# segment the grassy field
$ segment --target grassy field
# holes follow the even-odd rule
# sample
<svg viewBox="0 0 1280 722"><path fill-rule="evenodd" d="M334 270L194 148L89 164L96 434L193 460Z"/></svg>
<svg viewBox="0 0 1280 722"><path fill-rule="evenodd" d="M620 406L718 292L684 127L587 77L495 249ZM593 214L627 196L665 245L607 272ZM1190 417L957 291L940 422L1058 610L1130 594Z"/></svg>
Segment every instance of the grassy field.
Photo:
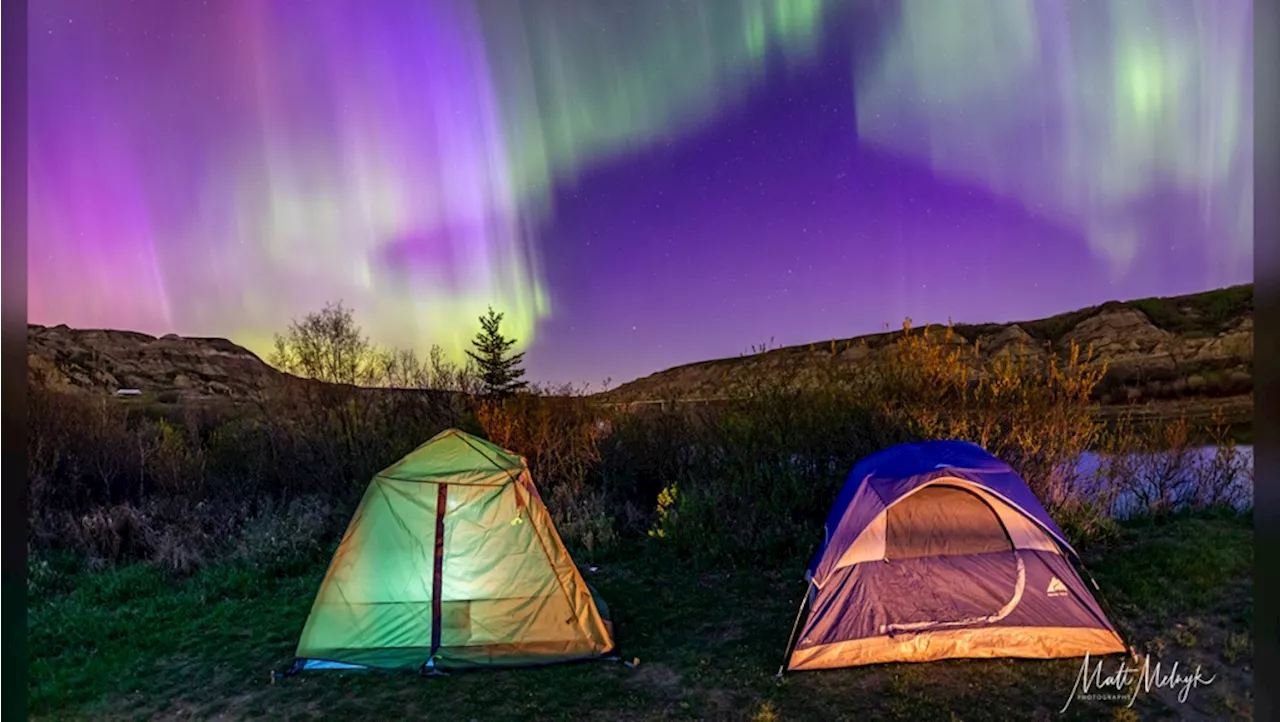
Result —
<svg viewBox="0 0 1280 722"><path fill-rule="evenodd" d="M742 391L717 407L616 409L589 397L548 391L458 405L420 394L369 394L351 387L312 385L230 418L179 403L163 419L110 400L33 386L29 393L29 698L36 719L676 719L1055 719L1073 689L1082 660L948 662L870 667L774 677L804 586L800 578L832 499L855 461L893 444L923 439L968 439L1009 462L1087 556L1122 631L1163 664L1200 665L1213 682L1181 702L1170 692L1141 695L1134 710L1109 700L1079 700L1066 718L1248 718L1251 705L1252 527L1248 517L1207 515L1252 483L1249 467L1231 452L1210 463L1189 452L1205 434L1228 453L1227 418L1138 418L1102 427L1090 403L1102 370L1081 364L991 359L978 377L946 339L903 333L873 376L782 379L771 371L749 376ZM639 664L597 661L537 669L473 672L431 679L410 674L312 673L273 681L272 670L285 670L337 538L371 475L449 426L464 428L525 456L559 532L613 610L620 656ZM1079 449L1096 449L1121 461L1086 479L1055 473L1079 461ZM1142 496L1143 521L1115 525L1110 493ZM348 317L330 342L342 349L359 333Z"/></svg>
<svg viewBox="0 0 1280 722"><path fill-rule="evenodd" d="M640 661L635 668L607 660L525 670L466 672L435 678L379 673L309 673L272 682L270 672L286 667L328 559L301 559L269 569L228 562L181 579L144 564L93 572L59 569L57 561L33 568L28 623L30 713L36 719L398 719L481 720L816 719L993 720L1058 718L1080 670L1080 661L956 661L796 673L779 682L774 678L802 588L803 559L786 569L695 569L669 557L655 539L642 557L594 560L599 570L585 573L612 607L621 656ZM1136 645L1168 663L1203 664L1213 684L1193 690L1184 704L1170 694L1140 694L1132 711L1115 701L1074 702L1064 718L1097 719L1177 718L1247 719L1251 716L1252 522L1248 517L1202 515L1124 524L1117 537L1085 550L1086 563L1103 588L1113 619Z"/></svg>

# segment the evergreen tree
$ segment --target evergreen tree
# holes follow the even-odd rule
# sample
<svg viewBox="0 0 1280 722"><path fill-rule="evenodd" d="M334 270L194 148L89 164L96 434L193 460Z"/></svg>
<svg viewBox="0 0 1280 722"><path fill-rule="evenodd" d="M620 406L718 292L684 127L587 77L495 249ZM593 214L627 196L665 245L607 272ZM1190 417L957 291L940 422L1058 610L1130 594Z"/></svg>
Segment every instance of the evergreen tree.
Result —
<svg viewBox="0 0 1280 722"><path fill-rule="evenodd" d="M481 330L472 341L475 351L467 350L468 356L475 361L480 372L484 393L491 396L506 397L526 388L527 382L521 379L525 371L519 366L523 360L524 353L507 355L517 340L504 338L500 330L500 324L504 314L496 313L490 306L487 316L480 316Z"/></svg>

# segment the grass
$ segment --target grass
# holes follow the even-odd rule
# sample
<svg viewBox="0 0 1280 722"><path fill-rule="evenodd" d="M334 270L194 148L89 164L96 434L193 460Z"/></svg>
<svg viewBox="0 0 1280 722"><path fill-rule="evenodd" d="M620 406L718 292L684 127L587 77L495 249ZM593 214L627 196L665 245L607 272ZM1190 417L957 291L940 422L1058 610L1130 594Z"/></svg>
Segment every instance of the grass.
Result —
<svg viewBox="0 0 1280 722"><path fill-rule="evenodd" d="M1244 284L1182 297L1166 298L1160 297L1135 300L1129 303L1146 314L1156 326L1170 332L1196 336L1207 336L1219 333L1227 326L1251 314L1253 309L1253 284Z"/></svg>
<svg viewBox="0 0 1280 722"><path fill-rule="evenodd" d="M1139 647L1185 665L1204 664L1221 679L1183 705L1161 693L1142 697L1138 712L1217 719L1246 716L1250 704L1251 522L1236 515L1199 515L1116 526L1085 486L1068 484L1050 472L1083 448L1184 448L1191 437L1186 423L1137 418L1102 434L1087 405L1101 372L1070 359L1064 366L994 359L976 381L962 355L935 331L890 338L878 375L845 378L836 372L782 381L771 365L756 364L730 399L715 408L615 410L568 392L457 405L414 392L375 395L349 387L308 385L232 420L182 403L169 405L181 419L153 419L137 406L32 387L29 466L33 565L29 581L29 697L37 719L422 717L452 719L990 719L1054 717L1072 688L1081 661L988 660L881 666L774 677L803 586L800 576L836 489L855 460L876 449L912 439L974 439L1011 464L1056 513L1115 604L1113 619ZM463 673L440 679L373 673L308 674L272 683L271 671L286 668L334 543L365 480L429 436L451 425L471 430L524 455L564 539L600 570L586 575L613 607L621 653L637 666L600 661L536 669ZM1104 701L1081 701L1067 716L1130 718L1135 713ZM1190 466L1197 490L1220 488L1217 470ZM351 328L328 340L343 349Z"/></svg>
<svg viewBox="0 0 1280 722"><path fill-rule="evenodd" d="M878 666L792 674L780 682L773 680L802 589L802 559L789 568L694 568L669 556L661 540L650 540L648 549L585 574L611 604L621 654L638 666L599 661L521 670L465 672L438 678L376 673L309 673L271 683L270 672L286 667L328 559L314 557L263 569L231 561L179 579L148 565L123 566L99 572L42 566L34 573L28 620L30 710L36 719L247 718L416 718L456 720L841 719L1056 719L1079 671L1080 660L990 660ZM1204 664L1215 683L1193 691L1185 705L1168 695L1140 695L1134 709L1144 717L1163 714L1206 719L1248 718L1251 706L1252 522L1248 517L1200 514L1163 523L1127 522L1114 540L1086 551L1086 564L1102 586L1114 620L1141 649L1167 638L1164 660ZM1065 718L1126 718L1115 701L1076 701Z"/></svg>

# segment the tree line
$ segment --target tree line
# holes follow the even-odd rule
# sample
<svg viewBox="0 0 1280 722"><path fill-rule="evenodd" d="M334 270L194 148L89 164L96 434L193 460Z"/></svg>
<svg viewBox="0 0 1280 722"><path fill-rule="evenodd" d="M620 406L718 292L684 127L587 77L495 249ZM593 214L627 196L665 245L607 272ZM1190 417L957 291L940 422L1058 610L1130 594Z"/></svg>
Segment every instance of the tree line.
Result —
<svg viewBox="0 0 1280 722"><path fill-rule="evenodd" d="M512 353L519 340L505 336L502 330L503 314L489 307L486 314L479 317L479 328L461 365L450 361L438 345L432 347L424 361L411 349L385 349L372 344L355 320L353 310L340 301L291 322L285 334L276 334L268 363L283 371L300 377L338 384L450 390L497 398L506 398L529 389L523 366L524 352Z"/></svg>

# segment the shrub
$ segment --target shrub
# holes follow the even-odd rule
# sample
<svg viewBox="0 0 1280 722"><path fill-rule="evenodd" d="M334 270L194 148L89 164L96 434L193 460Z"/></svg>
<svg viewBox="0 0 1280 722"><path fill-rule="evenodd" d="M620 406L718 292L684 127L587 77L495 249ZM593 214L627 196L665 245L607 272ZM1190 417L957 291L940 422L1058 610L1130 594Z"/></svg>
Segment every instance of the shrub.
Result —
<svg viewBox="0 0 1280 722"><path fill-rule="evenodd" d="M148 472L157 492L163 496L199 497L204 490L206 460L204 447L198 443L192 443L186 431L163 420L140 430L138 434L144 473Z"/></svg>
<svg viewBox="0 0 1280 722"><path fill-rule="evenodd" d="M895 443L952 437L975 441L1016 468L1075 543L1113 537L1116 515L1143 514L1158 518L1189 509L1248 508L1253 468L1218 417L1207 431L1217 455L1198 454L1199 437L1187 419L1143 425L1126 415L1105 429L1090 402L1107 370L1079 348L1069 348L1062 358L1013 353L988 354L947 328L913 329L909 322L856 365L848 362L847 348L751 357L730 385L727 399L711 403L610 407L576 389L540 389L499 400L421 389L372 389L308 382L289 385L253 406L218 415L179 408L155 420L117 400L31 386L29 454L31 545L37 555L69 550L95 566L143 560L181 573L229 556L274 569L312 562L328 553L372 475L438 432L451 426L478 433L525 457L564 542L589 558L645 538L694 562L793 561L813 552L834 497L856 460ZM427 368L407 354L372 356L359 367L400 383L466 383L467 371L445 365L437 352ZM1092 448L1102 456L1097 472L1080 472L1081 454Z"/></svg>
<svg viewBox="0 0 1280 722"><path fill-rule="evenodd" d="M1210 445L1213 453L1209 456L1199 455L1191 472L1195 481L1193 504L1202 508L1219 508L1242 509L1251 507L1254 476L1254 467L1251 458L1247 457L1238 446L1230 428L1220 410L1215 412L1208 429Z"/></svg>
<svg viewBox="0 0 1280 722"><path fill-rule="evenodd" d="M605 495L597 490L585 492L568 504L559 506L555 512L560 517L556 524L562 539L573 548L576 554L580 549L587 560L595 559L598 554L612 551L619 539L615 517L609 511Z"/></svg>
<svg viewBox="0 0 1280 722"><path fill-rule="evenodd" d="M669 530L674 528L678 515L675 507L680 499L677 485L673 484L661 490L658 496L656 513L657 517L655 524L648 532L649 537L665 538Z"/></svg>
<svg viewBox="0 0 1280 722"><path fill-rule="evenodd" d="M819 372L802 377L768 366L761 356L746 365L727 402L715 405L642 411L616 420L607 444L611 455L620 450L630 469L618 473L631 483L626 486L610 474L615 489L635 493L654 521L652 510L661 505L668 517L653 531L662 531L662 543L680 551L686 559L735 561L767 556L782 559L810 553L832 498L852 463L859 457L904 436L860 399L857 390L834 375L838 365L819 366ZM671 500L671 487L679 490Z"/></svg>
<svg viewBox="0 0 1280 722"><path fill-rule="evenodd" d="M615 413L607 419L608 434L599 440L600 455L599 474L602 493L615 514L622 529L635 534L644 534L651 524L654 506L661 489L669 483L690 477L698 445L692 411L686 408L648 406Z"/></svg>
<svg viewBox="0 0 1280 722"><path fill-rule="evenodd" d="M298 564L305 564L332 550L332 544L348 522L329 501L320 496L310 495L297 498L285 504L267 503L245 522L236 540L234 556L257 566L276 570Z"/></svg>
<svg viewBox="0 0 1280 722"><path fill-rule="evenodd" d="M126 409L113 399L93 396L73 391L49 390L37 385L29 385L28 472L32 483L30 500L32 513L39 513L46 509L71 509L121 502L137 491L137 477L140 461L136 440L129 427Z"/></svg>
<svg viewBox="0 0 1280 722"><path fill-rule="evenodd" d="M611 545L614 540L616 521L607 511L608 503L600 484L598 471L601 458L600 441L607 427L605 412L587 397L571 387L558 389L535 389L535 393L485 399L476 405L476 421L490 441L525 457L543 499L562 537L568 544L594 553L597 547Z"/></svg>
<svg viewBox="0 0 1280 722"><path fill-rule="evenodd" d="M182 574L190 573L205 566L211 560L208 551L210 544L208 538L201 534L192 534L192 525L180 523L159 526L156 530L148 560L168 570Z"/></svg>
<svg viewBox="0 0 1280 722"><path fill-rule="evenodd" d="M94 567L112 565L125 561L147 560L153 547L155 531L146 515L139 509L131 505L122 504L99 508L80 515L67 517L67 537L73 548L80 552Z"/></svg>
<svg viewBox="0 0 1280 722"><path fill-rule="evenodd" d="M498 445L524 455L544 497L565 500L577 499L586 489L589 476L600 459L599 440L602 434L603 413L588 398L563 392L559 395L539 394L522 394L502 399L487 399L477 404L476 419L487 437Z"/></svg>
<svg viewBox="0 0 1280 722"><path fill-rule="evenodd" d="M1097 476L1113 491L1111 514L1121 516L1147 516L1160 520L1188 510L1223 509L1236 513L1250 507L1253 481L1252 463L1237 446L1229 427L1218 410L1205 430L1210 448L1203 449L1195 428L1185 416L1137 424L1130 414L1123 415L1103 438L1100 448L1104 461Z"/></svg>
<svg viewBox="0 0 1280 722"><path fill-rule="evenodd" d="M912 333L909 321L902 338L880 363L875 384L867 391L888 417L908 429L911 436L926 439L946 438L963 439L977 443L1016 468L1039 498L1051 508L1070 504L1075 481L1073 474L1080 452L1091 447L1102 430L1090 406L1090 396L1107 369L1090 361L1090 354L1072 344L1065 359L1006 353L984 360L978 347L955 344L950 328L940 334Z"/></svg>

